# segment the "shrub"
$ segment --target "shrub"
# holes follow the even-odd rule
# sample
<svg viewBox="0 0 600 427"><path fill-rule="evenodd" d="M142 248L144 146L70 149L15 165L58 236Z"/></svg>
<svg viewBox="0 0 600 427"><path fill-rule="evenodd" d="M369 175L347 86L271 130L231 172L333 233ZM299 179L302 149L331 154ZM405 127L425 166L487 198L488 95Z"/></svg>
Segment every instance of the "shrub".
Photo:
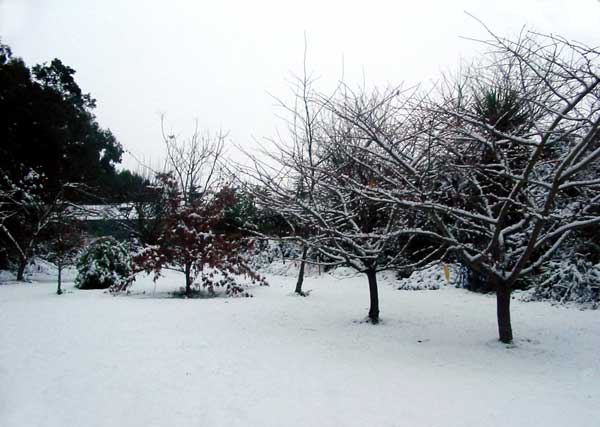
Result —
<svg viewBox="0 0 600 427"><path fill-rule="evenodd" d="M131 259L128 252L124 246L112 237L104 237L93 241L90 246L83 251L77 262L78 275L76 279L76 287L83 289L105 289L111 287L122 287L127 285L132 279Z"/></svg>
<svg viewBox="0 0 600 427"><path fill-rule="evenodd" d="M416 291L425 290L435 290L439 289L447 284L444 274L442 265L436 262L414 271L406 277L401 277L407 275L407 272L401 272L396 274L396 278L398 279L397 286L398 290L412 290ZM453 270L459 270L457 268L453 268ZM450 275L454 276L454 271Z"/></svg>
<svg viewBox="0 0 600 427"><path fill-rule="evenodd" d="M594 265L584 257L577 255L573 258L560 259L549 261L543 265L543 271L533 288L525 299L534 301L545 300L561 303L577 303L583 307L595 309L600 308L600 264Z"/></svg>

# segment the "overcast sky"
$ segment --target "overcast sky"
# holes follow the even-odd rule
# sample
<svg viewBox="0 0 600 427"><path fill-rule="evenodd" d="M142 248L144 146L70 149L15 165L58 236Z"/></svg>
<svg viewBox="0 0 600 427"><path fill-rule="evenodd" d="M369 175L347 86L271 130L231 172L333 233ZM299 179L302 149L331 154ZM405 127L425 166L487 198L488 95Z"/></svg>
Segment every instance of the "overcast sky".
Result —
<svg viewBox="0 0 600 427"><path fill-rule="evenodd" d="M484 37L483 29L465 11L477 16L501 36L515 34L524 26L542 32L551 32L594 45L600 45L600 2L596 0L506 0L502 1L450 0L391 1L265 0L162 1L154 0L0 0L0 38L30 65L57 57L77 71L76 79L82 89L97 99L97 116L101 126L110 128L124 147L146 162L157 163L163 152L159 114L166 113L170 127L183 138L191 132L195 118L203 128L229 130L231 141L250 148L256 139L273 136L278 125L275 104L269 94L284 98L290 95L289 82L292 73L301 74L305 31L307 35L309 68L322 78L324 86L340 77L343 65L345 82L358 85L365 77L367 84L384 85L435 79L441 71L455 68L460 60L472 57L478 46L459 37ZM125 154L124 165L136 170L136 162Z"/></svg>

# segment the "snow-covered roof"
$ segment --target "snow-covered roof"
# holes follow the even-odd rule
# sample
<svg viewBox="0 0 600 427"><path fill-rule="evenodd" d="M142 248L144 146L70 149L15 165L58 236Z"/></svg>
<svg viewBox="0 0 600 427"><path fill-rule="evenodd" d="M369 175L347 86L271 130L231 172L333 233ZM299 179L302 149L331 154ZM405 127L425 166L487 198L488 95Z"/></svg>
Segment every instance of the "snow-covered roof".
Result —
<svg viewBox="0 0 600 427"><path fill-rule="evenodd" d="M126 219L134 219L135 209L134 211L132 203L123 203L119 204L91 205L80 205L72 209L76 212L77 219L81 220L92 221L92 220L115 219L123 220Z"/></svg>

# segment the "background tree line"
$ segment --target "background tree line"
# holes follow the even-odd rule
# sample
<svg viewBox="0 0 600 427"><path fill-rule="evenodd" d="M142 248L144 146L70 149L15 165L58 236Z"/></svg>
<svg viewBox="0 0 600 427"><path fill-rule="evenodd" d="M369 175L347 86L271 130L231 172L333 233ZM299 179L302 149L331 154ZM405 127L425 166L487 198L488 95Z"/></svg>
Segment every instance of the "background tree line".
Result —
<svg viewBox="0 0 600 427"><path fill-rule="evenodd" d="M56 218L63 215L69 205L113 203L130 200L133 194L140 194L148 183L142 176L127 170L117 171L115 167L122 159L123 149L110 130L101 127L93 113L96 103L90 94L83 93L74 78L75 71L56 58L49 63L28 67L21 58L13 56L9 46L0 43L0 244L0 266L5 267L13 260L18 264L18 276L21 280L26 263L34 253L40 241L49 238L51 225L58 223Z"/></svg>

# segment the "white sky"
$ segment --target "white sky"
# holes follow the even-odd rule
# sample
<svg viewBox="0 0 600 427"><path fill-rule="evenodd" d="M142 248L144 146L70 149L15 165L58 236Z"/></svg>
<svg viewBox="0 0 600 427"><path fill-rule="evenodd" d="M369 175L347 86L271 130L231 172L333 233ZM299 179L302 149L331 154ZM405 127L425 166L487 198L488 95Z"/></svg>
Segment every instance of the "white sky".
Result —
<svg viewBox="0 0 600 427"><path fill-rule="evenodd" d="M195 118L203 128L229 130L230 140L245 147L251 147L256 139L273 136L280 123L275 116L277 109L269 93L284 98L290 95L288 82L292 73L301 74L305 31L308 38L309 68L326 83L339 79L344 64L345 82L358 85L365 77L368 84L385 85L434 79L441 70L454 69L462 58L471 58L478 46L459 37L485 37L484 30L463 11L472 13L501 35L516 34L522 26L542 32L550 32L593 45L600 45L600 0L506 0L502 1L448 0L395 1L261 0L164 1L104 0L0 0L0 38L30 65L57 57L77 71L76 80L84 92L90 92L98 101L97 116L101 126L110 128L124 147L148 163L157 164L163 153L159 115L163 111L174 131L184 137L191 132ZM136 162L125 154L123 166L136 169Z"/></svg>

